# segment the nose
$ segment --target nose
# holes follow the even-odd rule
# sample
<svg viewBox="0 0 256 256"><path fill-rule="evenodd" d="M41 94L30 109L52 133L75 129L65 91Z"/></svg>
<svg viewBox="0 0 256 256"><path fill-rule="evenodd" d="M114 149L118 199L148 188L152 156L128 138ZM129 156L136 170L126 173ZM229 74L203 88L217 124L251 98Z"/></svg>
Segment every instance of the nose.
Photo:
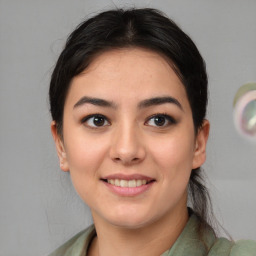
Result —
<svg viewBox="0 0 256 256"><path fill-rule="evenodd" d="M143 144L143 140L141 135L139 132L139 128L134 125L130 125L126 123L126 124L121 125L118 127L116 129L113 133L110 152L110 156L113 161L118 162L124 165L131 165L139 163L143 161L146 155L146 151L144 146Z"/></svg>

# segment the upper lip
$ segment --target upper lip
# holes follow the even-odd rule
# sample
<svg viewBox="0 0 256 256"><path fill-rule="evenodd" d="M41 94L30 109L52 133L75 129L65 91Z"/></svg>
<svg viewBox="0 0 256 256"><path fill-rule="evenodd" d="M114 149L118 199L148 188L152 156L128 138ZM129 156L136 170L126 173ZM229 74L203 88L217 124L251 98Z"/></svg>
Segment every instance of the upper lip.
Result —
<svg viewBox="0 0 256 256"><path fill-rule="evenodd" d="M129 175L120 173L118 174L113 174L102 177L101 179L104 180L116 179L123 180L143 180L150 181L155 180L154 178L147 176L139 174L131 174Z"/></svg>

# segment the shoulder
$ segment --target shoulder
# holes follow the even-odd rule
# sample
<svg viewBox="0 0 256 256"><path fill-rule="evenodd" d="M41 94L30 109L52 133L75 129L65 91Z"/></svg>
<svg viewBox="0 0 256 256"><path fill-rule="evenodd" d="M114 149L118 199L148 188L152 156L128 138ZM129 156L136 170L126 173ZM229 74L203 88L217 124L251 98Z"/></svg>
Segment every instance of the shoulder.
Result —
<svg viewBox="0 0 256 256"><path fill-rule="evenodd" d="M248 256L255 256L256 254L256 241L248 240L239 240L241 241L237 241L233 246L231 250L230 256L241 256L239 255Z"/></svg>
<svg viewBox="0 0 256 256"><path fill-rule="evenodd" d="M240 240L236 242L229 241L228 239L224 238L218 238L210 250L208 254L208 256L256 256L256 241L248 240Z"/></svg>
<svg viewBox="0 0 256 256"><path fill-rule="evenodd" d="M96 234L94 226L93 225L80 232L73 237L62 245L60 247L50 254L47 256L72 256L85 254L89 245L91 241L95 235Z"/></svg>

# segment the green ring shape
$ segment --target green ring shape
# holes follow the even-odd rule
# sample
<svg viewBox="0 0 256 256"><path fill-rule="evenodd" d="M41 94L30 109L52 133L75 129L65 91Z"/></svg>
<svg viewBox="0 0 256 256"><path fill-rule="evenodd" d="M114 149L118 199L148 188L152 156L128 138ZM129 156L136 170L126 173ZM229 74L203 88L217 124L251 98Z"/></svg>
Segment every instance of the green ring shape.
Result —
<svg viewBox="0 0 256 256"><path fill-rule="evenodd" d="M255 90L256 90L256 83L251 82L251 83L244 84L244 85L239 88L234 98L233 105L234 108L236 104L239 99L240 98L245 94L250 91Z"/></svg>

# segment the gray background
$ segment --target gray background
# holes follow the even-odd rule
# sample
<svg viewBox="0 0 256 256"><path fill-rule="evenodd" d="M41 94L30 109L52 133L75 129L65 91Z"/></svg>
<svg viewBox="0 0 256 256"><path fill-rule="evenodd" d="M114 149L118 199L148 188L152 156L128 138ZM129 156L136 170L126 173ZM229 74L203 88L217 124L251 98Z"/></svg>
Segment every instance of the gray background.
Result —
<svg viewBox="0 0 256 256"><path fill-rule="evenodd" d="M205 167L209 180L209 185L212 193L215 213L221 223L235 239L245 238L256 239L256 145L242 139L235 130L232 117L232 101L237 89L243 84L250 81L256 81L256 0L225 0L221 1L189 0L129 1L106 0L102 1L60 0L42 1L16 0L0 0L0 205L0 256L35 256L45 255L80 230L92 222L88 208L83 204L74 191L68 176L59 170L58 162L50 132L50 120L47 95L50 73L67 36L79 22L101 10L122 6L155 7L164 11L180 25L195 41L206 61L209 75L210 97L208 116L211 122L211 133L208 148L208 157Z"/></svg>

